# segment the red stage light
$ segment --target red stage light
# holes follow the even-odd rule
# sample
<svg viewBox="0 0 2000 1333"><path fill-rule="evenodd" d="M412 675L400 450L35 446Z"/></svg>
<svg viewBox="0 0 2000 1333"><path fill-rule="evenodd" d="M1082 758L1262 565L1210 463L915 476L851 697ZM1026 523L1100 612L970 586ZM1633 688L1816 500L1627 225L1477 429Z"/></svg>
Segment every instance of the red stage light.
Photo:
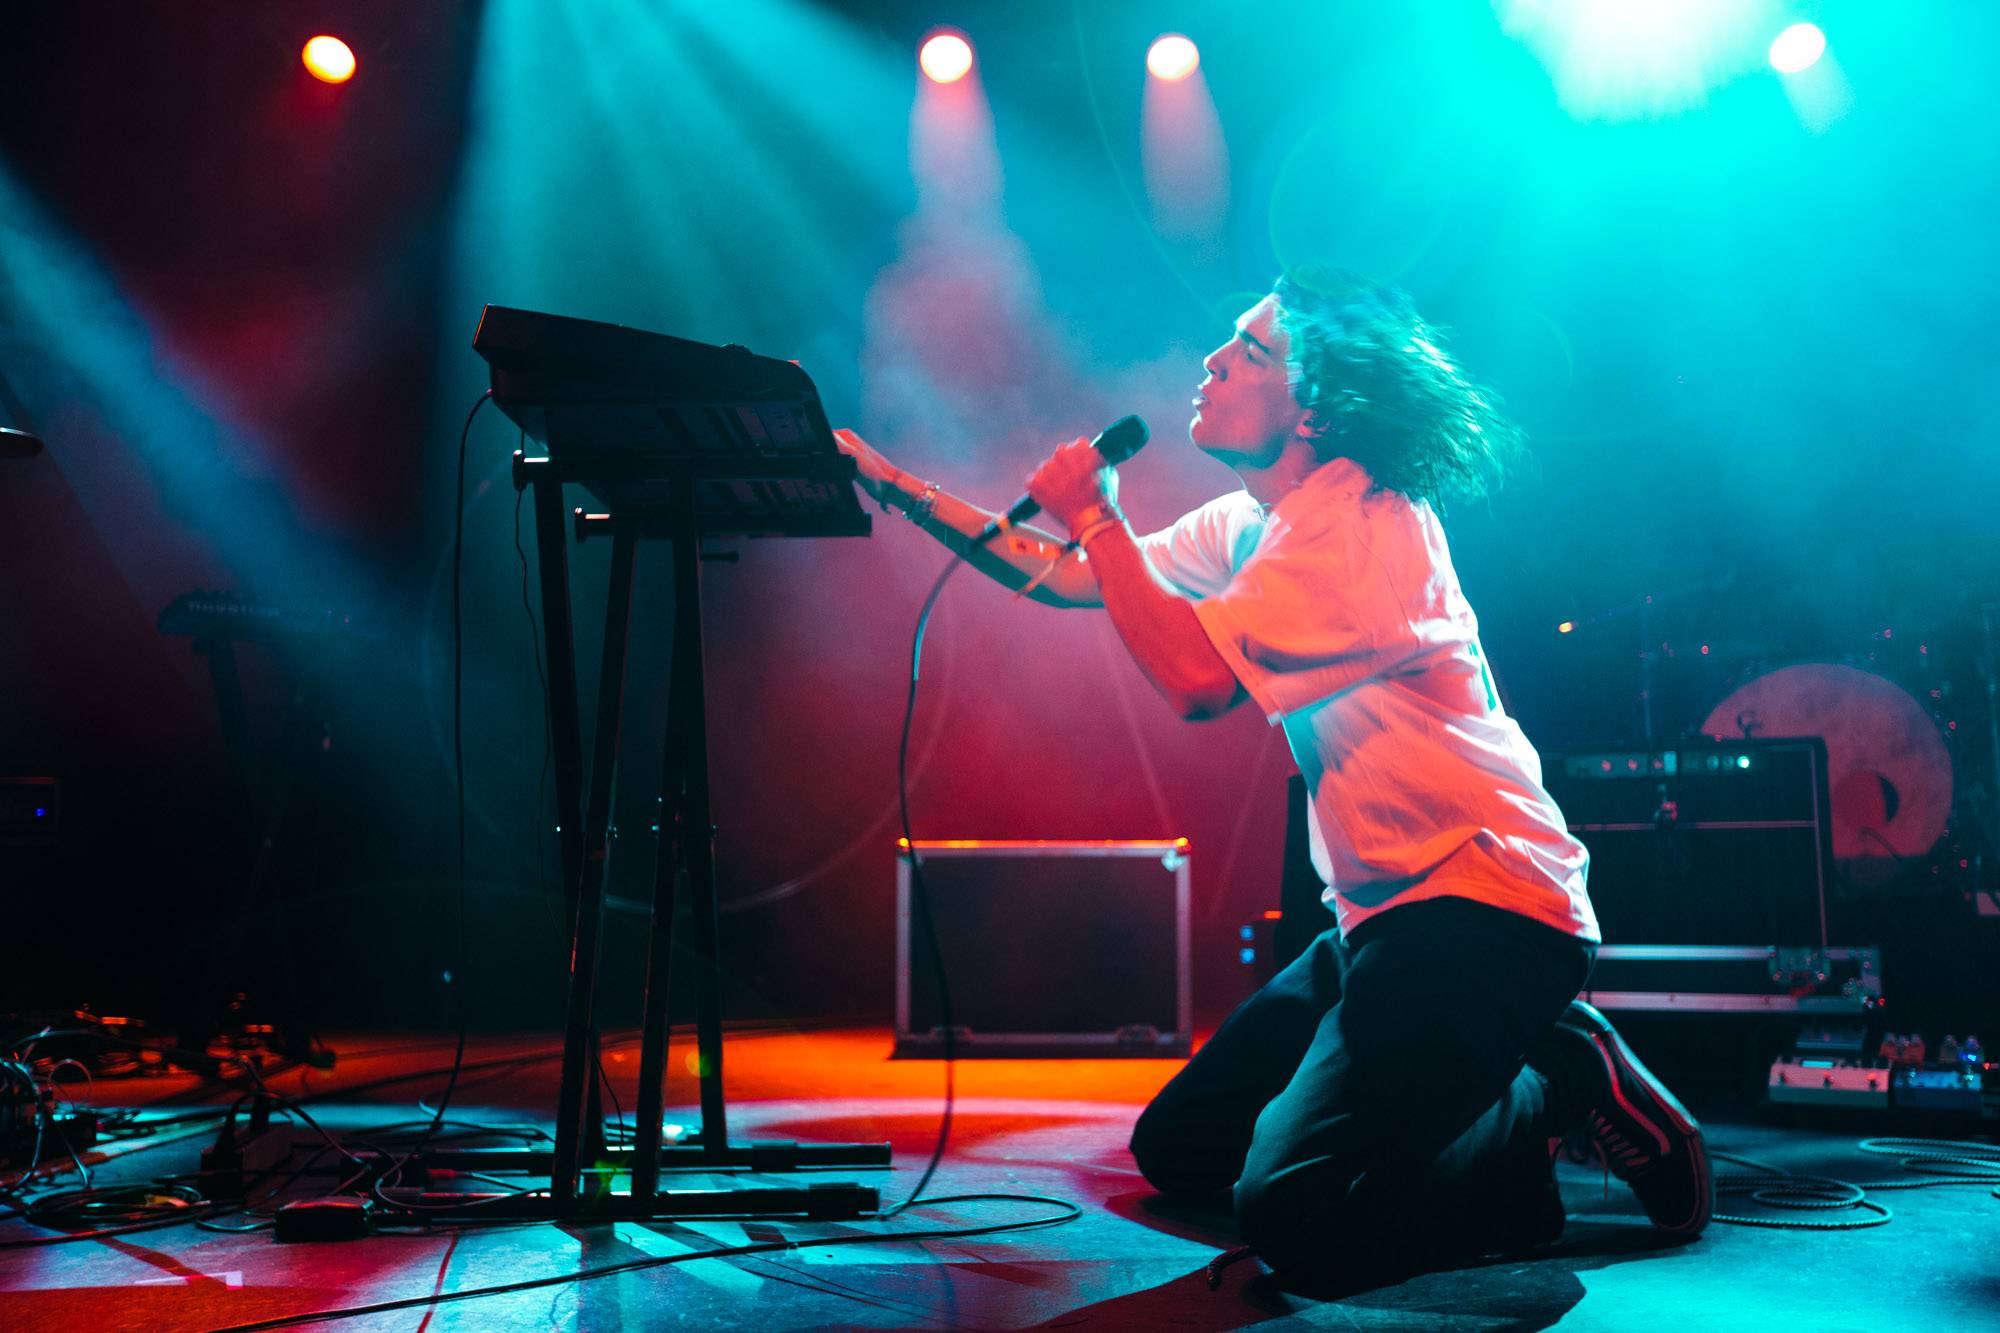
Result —
<svg viewBox="0 0 2000 1333"><path fill-rule="evenodd" d="M934 81L943 84L952 83L963 77L970 71L973 61L973 53L968 40L961 34L948 30L935 33L924 42L920 51L920 64L926 75Z"/></svg>
<svg viewBox="0 0 2000 1333"><path fill-rule="evenodd" d="M330 84L344 83L352 77L356 69L356 59L350 47L338 38L327 35L317 35L308 40L302 51L301 58L307 70L317 79Z"/></svg>

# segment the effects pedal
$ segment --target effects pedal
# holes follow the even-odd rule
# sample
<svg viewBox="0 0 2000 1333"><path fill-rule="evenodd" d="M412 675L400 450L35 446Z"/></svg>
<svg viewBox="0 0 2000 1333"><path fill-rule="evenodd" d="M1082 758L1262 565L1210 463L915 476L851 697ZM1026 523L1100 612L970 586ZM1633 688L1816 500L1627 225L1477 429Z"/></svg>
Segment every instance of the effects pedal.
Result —
<svg viewBox="0 0 2000 1333"><path fill-rule="evenodd" d="M1878 1060L1808 1055L1787 1055L1774 1060L1768 1073L1767 1094L1772 1104L1851 1107L1885 1110L1891 1105L1891 1066Z"/></svg>

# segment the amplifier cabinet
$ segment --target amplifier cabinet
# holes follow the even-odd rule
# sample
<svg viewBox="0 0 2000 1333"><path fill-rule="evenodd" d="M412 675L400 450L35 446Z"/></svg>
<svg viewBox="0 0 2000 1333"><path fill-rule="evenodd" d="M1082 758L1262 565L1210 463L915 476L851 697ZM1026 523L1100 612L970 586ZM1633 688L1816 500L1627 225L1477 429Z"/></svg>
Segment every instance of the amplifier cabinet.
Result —
<svg viewBox="0 0 2000 1333"><path fill-rule="evenodd" d="M1826 891L1833 864L1825 745L1818 737L1761 740L1687 740L1665 747L1545 756L1545 783L1573 832L1590 851L1588 889L1607 945L1828 946Z"/></svg>
<svg viewBox="0 0 2000 1333"><path fill-rule="evenodd" d="M915 845L948 982L956 1055L968 1057L1065 1056L1185 1057L1191 1049L1189 846L1186 839L1135 841L918 841ZM897 860L896 1056L942 1056L945 1035L935 978L916 918L908 847Z"/></svg>

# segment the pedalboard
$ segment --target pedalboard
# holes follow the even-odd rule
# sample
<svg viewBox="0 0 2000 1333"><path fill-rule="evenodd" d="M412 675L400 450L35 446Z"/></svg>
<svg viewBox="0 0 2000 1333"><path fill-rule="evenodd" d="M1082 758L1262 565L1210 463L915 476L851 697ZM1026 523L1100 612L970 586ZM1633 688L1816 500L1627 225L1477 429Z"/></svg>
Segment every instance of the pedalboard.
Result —
<svg viewBox="0 0 2000 1333"><path fill-rule="evenodd" d="M1814 1049L1814 1044L1802 1041L1800 1049L1774 1060L1768 1071L1767 1096L1771 1105L1852 1108L2000 1122L2000 1063L1985 1061L1976 1037L1962 1043L1949 1035L1937 1046L1937 1059L1926 1059L1929 1052L1921 1037L1887 1034L1874 1055L1864 1055L1855 1050Z"/></svg>

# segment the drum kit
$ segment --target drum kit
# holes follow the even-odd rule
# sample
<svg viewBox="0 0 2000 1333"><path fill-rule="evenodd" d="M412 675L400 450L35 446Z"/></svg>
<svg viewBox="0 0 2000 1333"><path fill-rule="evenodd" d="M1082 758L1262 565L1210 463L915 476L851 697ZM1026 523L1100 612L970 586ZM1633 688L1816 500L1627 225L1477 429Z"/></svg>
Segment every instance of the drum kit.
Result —
<svg viewBox="0 0 2000 1333"><path fill-rule="evenodd" d="M1914 635L1878 630L1863 647L1837 659L1778 663L1748 658L1729 691L1709 709L1698 731L1714 738L1818 736L1827 749L1832 841L1840 888L1852 895L1950 889L1979 901L1982 914L2000 913L1990 882L2000 828L2000 601L1987 601Z"/></svg>

